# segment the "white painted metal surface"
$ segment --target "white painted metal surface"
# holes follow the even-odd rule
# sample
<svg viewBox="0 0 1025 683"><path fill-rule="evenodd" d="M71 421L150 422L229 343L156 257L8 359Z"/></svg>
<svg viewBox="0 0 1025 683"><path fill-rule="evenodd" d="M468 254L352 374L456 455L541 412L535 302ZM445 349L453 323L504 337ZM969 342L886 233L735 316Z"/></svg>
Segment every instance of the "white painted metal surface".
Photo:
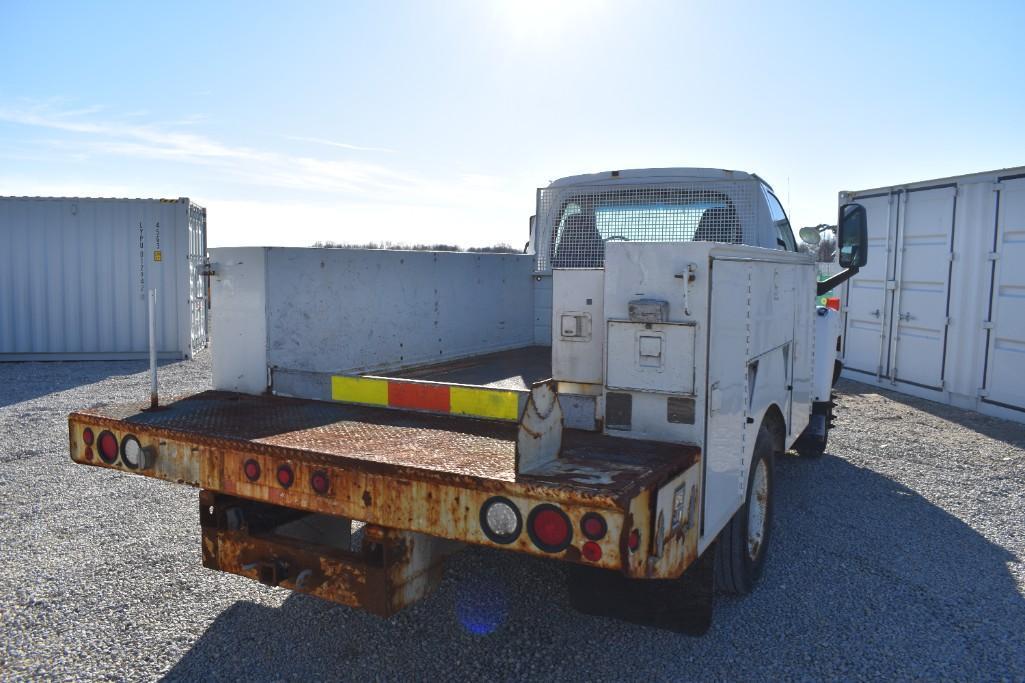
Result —
<svg viewBox="0 0 1025 683"><path fill-rule="evenodd" d="M268 384L267 346L266 273L266 248L258 247L242 248L216 248L210 250L211 269L215 272L211 277L211 321L213 332L211 339L211 354L214 389L255 394L264 393Z"/></svg>
<svg viewBox="0 0 1025 683"><path fill-rule="evenodd" d="M1021 263L1025 255L1025 167L839 194L841 204L856 201L868 210L870 242L869 265L846 285L843 292L843 356L845 377L1025 423L1025 294Z"/></svg>
<svg viewBox="0 0 1025 683"><path fill-rule="evenodd" d="M694 395L696 361L695 356L696 324L672 324L642 323L612 320L608 322L607 339L610 362L608 368L607 385L610 390L621 390L652 391L667 394Z"/></svg>
<svg viewBox="0 0 1025 683"><path fill-rule="evenodd" d="M529 346L535 342L533 258L529 255L336 249L256 248L252 249L211 249L213 317L217 331L213 342L214 388L260 393L272 382L275 392L291 395L322 395L315 385L335 374L390 370Z"/></svg>
<svg viewBox="0 0 1025 683"><path fill-rule="evenodd" d="M604 285L604 269L555 269L552 276L553 287L552 322L552 366L553 378L559 381L598 384L603 384L605 335L602 329L605 320L603 303Z"/></svg>
<svg viewBox="0 0 1025 683"><path fill-rule="evenodd" d="M161 358L187 358L206 344L206 301L202 273L206 241L205 210L185 200L4 197L0 199L0 360L58 360L146 358L148 354L147 289L158 289L157 345Z"/></svg>

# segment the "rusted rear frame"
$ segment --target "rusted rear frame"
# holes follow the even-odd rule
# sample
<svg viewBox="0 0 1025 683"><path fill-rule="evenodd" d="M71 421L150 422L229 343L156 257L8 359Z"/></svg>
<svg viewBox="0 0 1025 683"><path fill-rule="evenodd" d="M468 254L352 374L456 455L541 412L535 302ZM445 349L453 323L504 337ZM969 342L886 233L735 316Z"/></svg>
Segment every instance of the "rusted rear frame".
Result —
<svg viewBox="0 0 1025 683"><path fill-rule="evenodd" d="M160 427L160 418L137 418L129 411L96 411L73 413L69 418L71 456L78 463L111 468L202 488L209 491L290 508L364 521L378 526L582 563L580 521L586 512L598 512L607 520L608 532L600 541L601 559L588 565L621 571L634 578L667 578L679 576L696 557L697 525L689 526L686 533L666 538L661 554L652 554L656 493L665 484L695 486L700 457L697 448L678 447L679 456L650 468L629 468L629 463L601 462L561 461L553 471L528 477L515 476L505 479L395 465L246 439L229 439L180 428ZM512 501L524 515L540 503L554 503L567 513L574 527L574 541L563 551L548 554L534 545L525 532L509 545L499 545L486 536L480 526L479 513L486 500L498 494ZM96 433L109 429L120 443L129 434L137 438L149 457L143 468L131 469L122 458L106 464L84 444L83 431L88 427ZM278 485L273 474L282 465L294 471L294 482L288 488ZM258 464L262 475L256 482L246 479L243 466L250 459ZM315 493L310 484L313 475L326 476L330 485L324 494ZM633 529L640 530L637 550L628 549L628 539ZM259 397L265 401L290 401L273 397ZM588 481L600 474L608 481Z"/></svg>

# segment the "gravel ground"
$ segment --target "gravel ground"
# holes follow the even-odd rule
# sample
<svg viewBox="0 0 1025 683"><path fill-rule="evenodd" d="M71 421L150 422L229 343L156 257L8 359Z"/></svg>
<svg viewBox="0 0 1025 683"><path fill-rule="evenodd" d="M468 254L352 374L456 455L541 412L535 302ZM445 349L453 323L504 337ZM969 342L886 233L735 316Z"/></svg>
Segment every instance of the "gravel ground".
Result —
<svg viewBox="0 0 1025 683"><path fill-rule="evenodd" d="M227 680L568 678L573 679L1025 679L1025 427L849 382L840 384L839 420L826 456L816 461L787 456L778 465L779 491L772 548L762 586L746 599L719 598L713 631L699 639L576 614L568 606L561 564L475 547L451 560L443 583L429 598L388 620L201 568L197 491L144 478L73 465L67 457L66 413L102 399L146 400L148 385L143 363L0 364L0 627L0 679L178 679ZM195 361L164 366L161 388L168 395L198 391L209 385L209 360L203 354ZM462 624L495 627L489 635L475 635Z"/></svg>

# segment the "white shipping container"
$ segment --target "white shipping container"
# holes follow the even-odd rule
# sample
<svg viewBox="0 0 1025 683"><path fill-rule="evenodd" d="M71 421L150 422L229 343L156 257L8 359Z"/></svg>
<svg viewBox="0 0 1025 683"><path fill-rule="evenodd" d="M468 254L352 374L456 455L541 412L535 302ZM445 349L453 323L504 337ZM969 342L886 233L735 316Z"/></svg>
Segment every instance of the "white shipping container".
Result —
<svg viewBox="0 0 1025 683"><path fill-rule="evenodd" d="M1025 423L1025 178L1025 167L1021 167L854 192L840 192L839 203L858 202L867 208L870 249L868 265L845 285L842 354L847 378Z"/></svg>
<svg viewBox="0 0 1025 683"><path fill-rule="evenodd" d="M157 344L159 357L169 359L189 358L207 343L206 281L203 275L206 247L206 210L189 200L0 197L0 361L27 360L145 359L148 355L147 290L157 288Z"/></svg>

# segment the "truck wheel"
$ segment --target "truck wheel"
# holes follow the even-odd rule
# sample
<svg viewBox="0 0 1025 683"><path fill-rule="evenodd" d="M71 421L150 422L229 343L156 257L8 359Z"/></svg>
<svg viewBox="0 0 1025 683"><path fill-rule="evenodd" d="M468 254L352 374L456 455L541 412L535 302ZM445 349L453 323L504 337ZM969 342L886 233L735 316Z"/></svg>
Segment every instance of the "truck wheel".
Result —
<svg viewBox="0 0 1025 683"><path fill-rule="evenodd" d="M762 573L771 533L774 491L774 440L768 426L763 424L759 430L753 454L745 502L722 531L716 544L715 567L715 586L724 593L747 594L752 590Z"/></svg>
<svg viewBox="0 0 1025 683"><path fill-rule="evenodd" d="M814 403L810 423L794 443L794 448L801 457L819 457L823 455L827 447L829 430L832 424L832 402L818 402Z"/></svg>

